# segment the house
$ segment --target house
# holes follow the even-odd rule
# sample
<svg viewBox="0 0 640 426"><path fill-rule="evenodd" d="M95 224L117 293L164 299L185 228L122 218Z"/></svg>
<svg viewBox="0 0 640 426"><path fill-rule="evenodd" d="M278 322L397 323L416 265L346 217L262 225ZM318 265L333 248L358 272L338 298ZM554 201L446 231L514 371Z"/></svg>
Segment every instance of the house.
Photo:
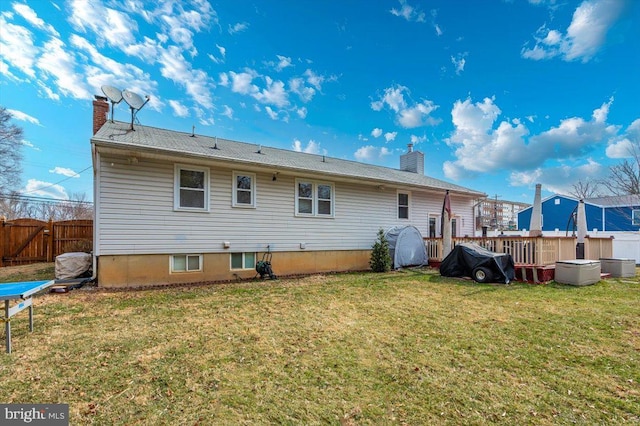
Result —
<svg viewBox="0 0 640 426"><path fill-rule="evenodd" d="M425 237L431 232L440 235L439 224L445 192L449 190L456 235L473 234L474 222L473 207L484 193L424 176L424 153L410 149L400 157L401 170L390 168L206 136L107 120L109 105L104 98L97 96L94 105L94 134L91 139L94 174L95 229L94 250L99 286L124 287L243 279L255 277L255 263L271 252L273 270L278 275L302 274L369 269L370 252L378 230L398 225L415 225Z"/></svg>
<svg viewBox="0 0 640 426"><path fill-rule="evenodd" d="M640 195L628 195L626 196L615 196L584 199L587 224L587 229L591 232L631 232L640 230ZM556 194L542 200L542 231L553 231L557 230L572 233L574 228L573 215L579 202L577 198ZM529 226L533 207L529 207L518 213L519 230L526 230Z"/></svg>

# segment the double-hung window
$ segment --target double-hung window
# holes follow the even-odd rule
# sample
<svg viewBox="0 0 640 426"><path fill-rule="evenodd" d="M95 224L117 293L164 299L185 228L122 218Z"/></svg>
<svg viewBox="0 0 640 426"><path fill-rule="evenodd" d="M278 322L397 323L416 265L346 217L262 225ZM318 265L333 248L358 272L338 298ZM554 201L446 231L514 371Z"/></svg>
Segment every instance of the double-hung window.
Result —
<svg viewBox="0 0 640 426"><path fill-rule="evenodd" d="M237 207L256 208L256 179L255 174L251 173L237 172L233 172L233 206Z"/></svg>
<svg viewBox="0 0 640 426"><path fill-rule="evenodd" d="M181 165L176 165L174 175L174 209L178 210L193 211L209 211L209 169L205 168Z"/></svg>
<svg viewBox="0 0 640 426"><path fill-rule="evenodd" d="M296 184L295 212L297 216L333 217L334 213L334 187L332 183L320 182L309 180L297 179Z"/></svg>
<svg viewBox="0 0 640 426"><path fill-rule="evenodd" d="M409 208L410 194L407 192L398 192L397 196L398 206L398 219L409 219Z"/></svg>

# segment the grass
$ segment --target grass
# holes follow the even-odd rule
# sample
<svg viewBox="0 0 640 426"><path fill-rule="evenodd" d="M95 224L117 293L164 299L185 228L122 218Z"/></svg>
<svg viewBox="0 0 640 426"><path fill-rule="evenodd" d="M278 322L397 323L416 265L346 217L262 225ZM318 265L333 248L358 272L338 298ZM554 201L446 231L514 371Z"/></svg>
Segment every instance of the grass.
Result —
<svg viewBox="0 0 640 426"><path fill-rule="evenodd" d="M0 401L20 403L69 403L72 424L172 425L177 424L568 424L627 424L640 422L640 284L637 279L609 279L588 287L571 287L553 283L546 285L481 285L465 280L445 279L432 270L381 273L345 274L276 281L134 292L103 292L90 288L35 298L35 332L29 333L26 313L13 320L13 355L0 354Z"/></svg>

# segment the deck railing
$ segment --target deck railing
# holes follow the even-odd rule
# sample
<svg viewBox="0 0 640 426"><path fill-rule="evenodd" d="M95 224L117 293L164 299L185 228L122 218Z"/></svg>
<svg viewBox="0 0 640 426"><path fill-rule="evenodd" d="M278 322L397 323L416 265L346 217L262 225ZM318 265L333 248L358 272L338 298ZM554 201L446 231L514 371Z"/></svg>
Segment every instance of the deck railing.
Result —
<svg viewBox="0 0 640 426"><path fill-rule="evenodd" d="M572 237L458 237L452 239L452 246L461 243L475 243L495 253L509 253L516 264L549 265L561 260L576 260L576 249L577 239ZM613 238L585 238L585 259L596 259L612 257L613 249ZM442 260L443 256L442 238L424 238L427 252L430 262L438 262Z"/></svg>

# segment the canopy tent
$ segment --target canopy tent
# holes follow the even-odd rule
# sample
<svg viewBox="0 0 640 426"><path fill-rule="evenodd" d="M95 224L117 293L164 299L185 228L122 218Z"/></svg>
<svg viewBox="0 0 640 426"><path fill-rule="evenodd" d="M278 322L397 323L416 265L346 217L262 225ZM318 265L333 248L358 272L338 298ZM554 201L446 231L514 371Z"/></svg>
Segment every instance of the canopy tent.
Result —
<svg viewBox="0 0 640 426"><path fill-rule="evenodd" d="M421 266L429 263L424 240L419 230L413 226L395 226L386 231L385 236L389 244L389 250L393 268L397 269L408 266Z"/></svg>

